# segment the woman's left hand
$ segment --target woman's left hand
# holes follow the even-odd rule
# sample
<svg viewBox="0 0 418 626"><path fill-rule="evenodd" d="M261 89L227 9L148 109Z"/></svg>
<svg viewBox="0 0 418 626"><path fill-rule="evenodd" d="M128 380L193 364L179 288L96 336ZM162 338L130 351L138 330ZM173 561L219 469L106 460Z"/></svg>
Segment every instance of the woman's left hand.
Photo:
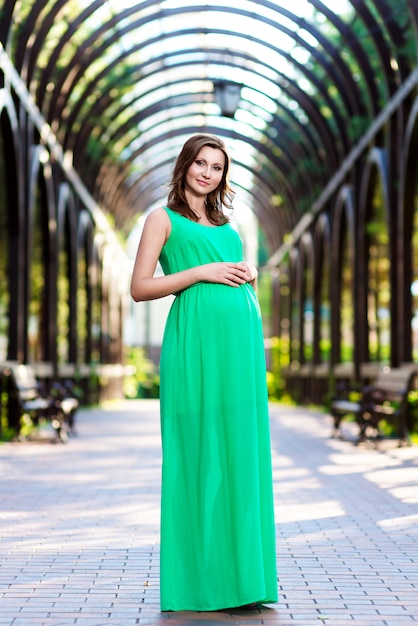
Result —
<svg viewBox="0 0 418 626"><path fill-rule="evenodd" d="M238 264L242 269L244 272L244 277L247 283L249 283L255 288L257 280L258 274L257 268L253 265L246 262L247 261L243 261Z"/></svg>

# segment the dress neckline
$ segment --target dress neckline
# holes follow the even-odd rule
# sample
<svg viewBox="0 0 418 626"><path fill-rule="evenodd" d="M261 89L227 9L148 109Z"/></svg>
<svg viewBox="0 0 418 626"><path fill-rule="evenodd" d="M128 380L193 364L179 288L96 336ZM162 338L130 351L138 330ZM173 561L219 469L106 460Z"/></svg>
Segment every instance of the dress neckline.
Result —
<svg viewBox="0 0 418 626"><path fill-rule="evenodd" d="M230 222L225 222L225 224L213 225L204 224L198 221L195 221L188 218L180 213L176 212L178 211L174 211L169 207L164 207L167 209L172 213L178 215L178 216L183 218L189 222L205 228L211 229L215 229L224 226Z"/></svg>

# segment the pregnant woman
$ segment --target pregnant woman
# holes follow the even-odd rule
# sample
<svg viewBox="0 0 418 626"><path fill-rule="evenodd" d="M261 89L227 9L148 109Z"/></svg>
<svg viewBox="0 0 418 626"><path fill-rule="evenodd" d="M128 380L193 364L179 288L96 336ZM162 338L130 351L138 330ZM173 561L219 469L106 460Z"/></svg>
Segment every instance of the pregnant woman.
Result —
<svg viewBox="0 0 418 626"><path fill-rule="evenodd" d="M166 207L155 209L146 219L133 270L131 292L134 301L152 300L171 294L176 295L166 323L160 362L160 402L163 463L162 478L160 578L162 611L211 611L237 607L253 609L259 604L277 602L277 583L270 441L265 361L260 311L254 288L257 276L256 268L243 261L241 240L230 224L224 208L231 209L233 194L228 182L229 157L223 141L211 135L194 135L186 142L175 164ZM165 276L153 277L158 260Z"/></svg>

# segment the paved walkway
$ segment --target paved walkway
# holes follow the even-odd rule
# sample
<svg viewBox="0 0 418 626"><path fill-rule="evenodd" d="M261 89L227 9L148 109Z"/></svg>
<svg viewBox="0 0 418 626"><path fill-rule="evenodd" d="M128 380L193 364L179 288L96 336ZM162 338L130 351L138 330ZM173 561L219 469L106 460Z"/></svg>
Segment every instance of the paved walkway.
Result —
<svg viewBox="0 0 418 626"><path fill-rule="evenodd" d="M158 547L160 456L158 405L156 401L128 401L106 405L102 410L82 410L78 417L78 436L65 445L45 443L4 444L0 448L0 626L56 626L71 624L82 626L130 626L134 624L160 626L234 624L278 626L345 626L355 621L356 626L394 626L418 622L418 447L398 449L390 445L379 451L330 439L331 419L300 408L271 406L273 458L277 511L277 551L280 581L280 603L255 612L159 613Z"/></svg>

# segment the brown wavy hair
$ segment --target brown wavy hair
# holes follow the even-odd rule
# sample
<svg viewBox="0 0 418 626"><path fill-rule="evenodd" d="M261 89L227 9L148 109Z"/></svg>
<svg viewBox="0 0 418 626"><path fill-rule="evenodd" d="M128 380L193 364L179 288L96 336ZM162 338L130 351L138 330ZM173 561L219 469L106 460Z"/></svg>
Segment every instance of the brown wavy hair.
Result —
<svg viewBox="0 0 418 626"><path fill-rule="evenodd" d="M223 211L223 206L228 209L232 209L232 201L235 194L229 185L228 174L230 163L230 159L224 142L219 138L215 136L206 134L199 134L191 137L187 140L177 158L173 171L172 179L170 184L167 205L169 208L194 221L198 221L197 216L189 205L187 199L185 192L185 180L188 169L196 158L203 147L208 146L212 148L221 150L225 156L225 166L223 170L222 178L217 188L215 189L206 196L206 214L209 221L215 225L221 225L230 221Z"/></svg>

